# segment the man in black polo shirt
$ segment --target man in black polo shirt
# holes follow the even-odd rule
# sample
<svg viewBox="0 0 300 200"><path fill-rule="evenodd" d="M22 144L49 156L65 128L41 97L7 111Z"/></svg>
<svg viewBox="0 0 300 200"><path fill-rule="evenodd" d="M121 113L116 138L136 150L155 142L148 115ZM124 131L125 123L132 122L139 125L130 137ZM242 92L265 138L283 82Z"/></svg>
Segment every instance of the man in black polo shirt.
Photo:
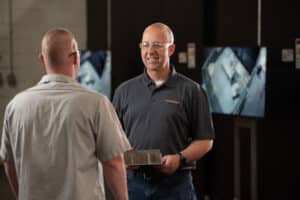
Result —
<svg viewBox="0 0 300 200"><path fill-rule="evenodd" d="M162 162L159 167L151 168L140 168L133 170L129 169L127 175L129 198L141 200L146 199L196 199L195 193L192 181L191 170L195 168L195 162L205 155L212 148L214 136L214 132L208 104L207 98L204 92L197 83L176 72L174 67L170 63L170 56L172 56L175 50L174 37L172 31L167 25L160 23L155 23L148 26L144 31L141 43L140 42L141 55L145 68L144 73L134 78L123 83L117 88L113 99L113 103L131 144L136 150L160 149L162 156Z"/></svg>

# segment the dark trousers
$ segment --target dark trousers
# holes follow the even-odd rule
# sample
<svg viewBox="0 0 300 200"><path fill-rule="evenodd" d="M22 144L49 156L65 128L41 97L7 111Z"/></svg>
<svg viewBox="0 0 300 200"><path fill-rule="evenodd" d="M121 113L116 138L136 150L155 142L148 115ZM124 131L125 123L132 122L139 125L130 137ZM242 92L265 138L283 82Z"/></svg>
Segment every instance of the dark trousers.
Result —
<svg viewBox="0 0 300 200"><path fill-rule="evenodd" d="M139 171L127 170L127 179L129 199L132 200L195 200L197 199L192 180L191 170L180 170L171 175L160 174L156 174L155 177L148 176L143 173Z"/></svg>

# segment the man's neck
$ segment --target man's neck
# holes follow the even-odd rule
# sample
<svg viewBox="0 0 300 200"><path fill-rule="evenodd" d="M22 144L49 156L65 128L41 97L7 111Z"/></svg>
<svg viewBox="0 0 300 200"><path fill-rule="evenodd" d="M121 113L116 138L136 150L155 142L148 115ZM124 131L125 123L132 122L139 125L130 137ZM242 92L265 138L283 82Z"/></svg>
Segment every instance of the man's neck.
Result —
<svg viewBox="0 0 300 200"><path fill-rule="evenodd" d="M54 69L50 67L46 67L46 73L50 75L53 74L58 74L70 77L70 78L74 79L76 78L75 74L71 69L70 71L71 67L69 66L67 67L60 67L56 70L54 70Z"/></svg>
<svg viewBox="0 0 300 200"><path fill-rule="evenodd" d="M159 71L155 70L147 70L147 73L150 79L154 81L162 81L167 80L168 77L171 70L170 67L166 67L168 68L165 68Z"/></svg>

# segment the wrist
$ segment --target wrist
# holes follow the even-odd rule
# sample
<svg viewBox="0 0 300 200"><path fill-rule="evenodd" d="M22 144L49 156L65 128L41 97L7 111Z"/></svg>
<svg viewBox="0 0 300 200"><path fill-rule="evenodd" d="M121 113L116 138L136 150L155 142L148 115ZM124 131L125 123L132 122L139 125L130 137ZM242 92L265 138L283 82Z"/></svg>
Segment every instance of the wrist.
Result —
<svg viewBox="0 0 300 200"><path fill-rule="evenodd" d="M176 153L179 155L179 167L182 167L186 165L186 159L184 155L180 152Z"/></svg>

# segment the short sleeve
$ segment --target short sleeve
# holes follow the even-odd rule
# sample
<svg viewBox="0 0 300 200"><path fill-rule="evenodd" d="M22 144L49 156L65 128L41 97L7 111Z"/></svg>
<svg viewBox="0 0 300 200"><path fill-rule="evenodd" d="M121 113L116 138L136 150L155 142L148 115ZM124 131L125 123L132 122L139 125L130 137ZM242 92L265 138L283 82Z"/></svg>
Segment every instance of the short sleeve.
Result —
<svg viewBox="0 0 300 200"><path fill-rule="evenodd" d="M207 96L203 89L199 86L198 85L198 89L193 93L192 108L192 129L193 139L214 139L215 137L211 114L209 109L209 105Z"/></svg>
<svg viewBox="0 0 300 200"><path fill-rule="evenodd" d="M8 118L8 114L7 109L6 110L3 123L3 127L1 139L0 148L0 161L4 161L13 160L13 156L12 151L11 144L9 136Z"/></svg>
<svg viewBox="0 0 300 200"><path fill-rule="evenodd" d="M104 161L112 159L112 158L121 154L130 149L131 147L121 125L113 106L109 100L105 98L100 105L99 111L96 116L97 129L96 132L96 154L100 161Z"/></svg>
<svg viewBox="0 0 300 200"><path fill-rule="evenodd" d="M120 93L119 88L117 88L114 95L113 100L113 102L112 102L116 112L120 121L124 128L123 120L122 122L123 118L121 104L121 97Z"/></svg>

